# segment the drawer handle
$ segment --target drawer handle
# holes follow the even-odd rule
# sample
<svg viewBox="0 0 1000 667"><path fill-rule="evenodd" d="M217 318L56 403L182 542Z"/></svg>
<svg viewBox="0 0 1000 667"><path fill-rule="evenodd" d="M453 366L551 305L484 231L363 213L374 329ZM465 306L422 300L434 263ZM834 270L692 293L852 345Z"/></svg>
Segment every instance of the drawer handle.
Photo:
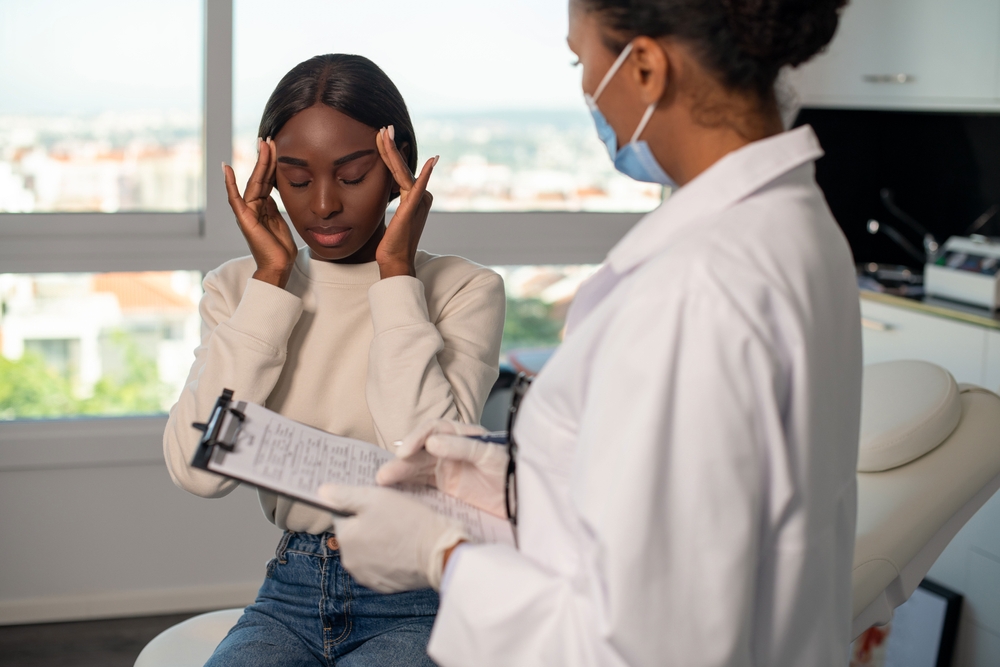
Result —
<svg viewBox="0 0 1000 667"><path fill-rule="evenodd" d="M869 318L862 317L861 320L862 327L867 329L884 332L893 330L896 328L894 325Z"/></svg>
<svg viewBox="0 0 1000 667"><path fill-rule="evenodd" d="M898 74L878 74L880 75L871 74L863 76L863 80L868 83L879 84L899 84L914 83L917 77L902 73Z"/></svg>

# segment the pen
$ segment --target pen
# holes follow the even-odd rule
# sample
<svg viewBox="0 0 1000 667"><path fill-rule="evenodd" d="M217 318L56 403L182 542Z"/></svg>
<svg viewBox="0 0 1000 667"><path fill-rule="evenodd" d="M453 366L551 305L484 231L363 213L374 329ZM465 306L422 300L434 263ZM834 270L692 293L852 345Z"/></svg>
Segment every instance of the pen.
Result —
<svg viewBox="0 0 1000 667"><path fill-rule="evenodd" d="M464 435L463 437L486 443L507 445L508 441L508 431L495 431L479 435ZM402 445L402 440L399 440L392 443L396 448Z"/></svg>
<svg viewBox="0 0 1000 667"><path fill-rule="evenodd" d="M508 431L496 431L480 435L468 435L463 437L483 442L497 444L502 444L506 445L508 442Z"/></svg>

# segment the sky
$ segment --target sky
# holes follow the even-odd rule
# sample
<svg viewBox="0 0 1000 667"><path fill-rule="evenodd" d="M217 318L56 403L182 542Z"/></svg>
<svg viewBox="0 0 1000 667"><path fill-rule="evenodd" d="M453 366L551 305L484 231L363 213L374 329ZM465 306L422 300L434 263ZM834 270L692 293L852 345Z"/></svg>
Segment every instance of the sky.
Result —
<svg viewBox="0 0 1000 667"><path fill-rule="evenodd" d="M574 58L565 45L567 0L286 0L234 0L234 113L237 127L257 124L262 106L282 75L295 64L316 54L336 52L357 53L371 58L395 81L415 116L432 113L547 109L583 110L578 71L569 66ZM0 113L65 114L142 111L196 112L200 108L202 69L202 0L0 0Z"/></svg>

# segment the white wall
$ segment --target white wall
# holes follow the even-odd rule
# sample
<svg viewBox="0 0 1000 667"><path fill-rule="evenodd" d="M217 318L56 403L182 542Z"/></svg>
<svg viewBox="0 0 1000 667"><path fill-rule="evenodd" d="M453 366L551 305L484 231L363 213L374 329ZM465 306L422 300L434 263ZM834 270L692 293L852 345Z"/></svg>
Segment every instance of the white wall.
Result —
<svg viewBox="0 0 1000 667"><path fill-rule="evenodd" d="M928 573L930 578L965 595L953 667L994 667L1000 664L1000 494L996 494L958 534Z"/></svg>
<svg viewBox="0 0 1000 667"><path fill-rule="evenodd" d="M67 451L45 454L42 442L35 451L19 451L32 444L5 430L0 437L0 521L0 625L199 610L246 605L251 602L264 576L264 566L279 540L280 532L264 518L253 491L241 488L224 499L204 500L174 487L159 454L159 434L131 435L129 455L116 454L113 460L99 460L102 448L85 441L67 443L88 450L76 463Z"/></svg>

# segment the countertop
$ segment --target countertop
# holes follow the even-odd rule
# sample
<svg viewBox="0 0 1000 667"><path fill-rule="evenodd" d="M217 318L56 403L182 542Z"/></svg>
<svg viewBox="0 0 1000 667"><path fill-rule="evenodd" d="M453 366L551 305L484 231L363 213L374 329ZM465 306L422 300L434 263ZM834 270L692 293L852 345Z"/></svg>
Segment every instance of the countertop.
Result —
<svg viewBox="0 0 1000 667"><path fill-rule="evenodd" d="M907 298L863 289L859 291L861 299L944 318L969 324L1000 330L1000 314L987 309L933 297Z"/></svg>

